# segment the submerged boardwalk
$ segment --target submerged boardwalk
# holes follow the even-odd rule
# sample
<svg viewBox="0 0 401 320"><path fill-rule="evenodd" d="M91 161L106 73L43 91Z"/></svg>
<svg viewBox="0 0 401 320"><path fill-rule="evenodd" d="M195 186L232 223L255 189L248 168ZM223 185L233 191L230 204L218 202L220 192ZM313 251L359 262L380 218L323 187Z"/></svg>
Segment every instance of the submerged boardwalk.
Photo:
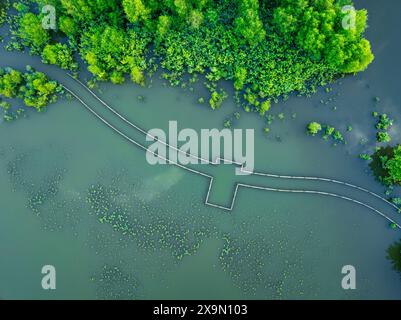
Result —
<svg viewBox="0 0 401 320"><path fill-rule="evenodd" d="M145 137L148 135L146 131L130 121L105 102L84 84L80 81L65 73L57 67L42 64L39 57L29 56L27 54L15 52L5 52L2 57L2 64L6 66L12 66L23 70L28 63L39 71L44 72L51 78L59 82L64 88L68 92L80 102L96 119L130 143L146 152L148 148L115 126L97 111L91 104L84 101L84 98L77 93L82 89L86 90L101 106L109 111L120 120L120 122L126 124ZM236 183L235 187L228 206L221 205L211 202L210 197L215 180L214 176L190 167L179 164L168 159L162 159L169 163L189 172L208 179L209 185L206 195L205 202L206 205L228 211L232 211L234 207L239 189L243 188L273 192L312 195L337 198L356 204L365 208L401 229L401 225L384 212L363 201L358 200L335 192L327 192L320 190L316 190L280 188L274 188L270 186L244 183ZM348 188L351 190L359 191L370 196L375 199L380 201L393 209L399 208L380 195L360 186L350 183L324 177L313 177L285 175L279 175L271 173L257 172L249 173L254 177L268 178L275 179L282 181L296 180L301 181L319 181ZM209 159L200 159L213 167L218 165L218 158L214 161L209 161ZM242 164L232 162L233 165L237 165L245 172L249 174L242 166ZM170 146L164 141L157 140L158 142L163 143L167 146L174 148L174 146ZM20 55L23 59L19 59Z"/></svg>
<svg viewBox="0 0 401 320"><path fill-rule="evenodd" d="M125 139L146 152L150 152L155 156L160 158L170 164L193 173L207 178L210 180L205 202L206 205L229 211L233 210L239 188L245 188L275 192L288 193L298 193L309 194L332 197L348 201L366 208L380 216L401 229L401 225L386 214L366 203L340 194L315 190L293 189L275 188L249 184L239 183L236 184L234 193L232 197L230 206L224 206L213 203L209 200L212 187L214 181L214 177L205 173L177 163L148 150L146 146L133 139L118 129L96 112L93 108L83 101L80 97L64 85L63 88L73 96L90 112L103 123ZM247 171L242 164L229 160L220 158L212 161L198 157L194 155L187 155L215 167L224 161L239 166L242 171L251 175L280 179L320 181L336 184L355 189L368 194L382 201L398 211L398 207L383 197L375 193L360 186L346 182L322 177L316 177L281 175L269 173ZM78 83L106 108L121 120L142 134L149 137L147 131L130 121L105 102L89 88L79 80L68 74L69 77ZM179 152L183 152L180 149L150 135L150 138Z"/></svg>

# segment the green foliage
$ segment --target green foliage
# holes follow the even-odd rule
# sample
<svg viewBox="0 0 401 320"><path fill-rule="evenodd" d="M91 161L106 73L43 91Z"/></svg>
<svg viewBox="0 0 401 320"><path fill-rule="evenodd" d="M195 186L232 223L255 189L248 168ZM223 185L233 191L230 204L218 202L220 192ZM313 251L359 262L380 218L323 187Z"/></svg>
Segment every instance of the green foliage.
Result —
<svg viewBox="0 0 401 320"><path fill-rule="evenodd" d="M42 51L43 47L47 44L50 39L50 37L47 32L42 26L42 22L39 16L32 13L27 13L22 15L19 22L18 36L22 39L24 45L31 47L32 51L38 53Z"/></svg>
<svg viewBox="0 0 401 320"><path fill-rule="evenodd" d="M401 185L401 146L399 145L393 149L393 156L387 160L384 164L384 168L387 170L387 174L388 174L385 178L385 182L386 182L391 185L396 184L397 184Z"/></svg>
<svg viewBox="0 0 401 320"><path fill-rule="evenodd" d="M401 207L401 198L395 198L391 199L392 203L400 207Z"/></svg>
<svg viewBox="0 0 401 320"><path fill-rule="evenodd" d="M384 184L391 187L395 185L401 185L401 145L393 147L388 146L383 148L379 148L372 157L374 159L370 165L371 168L376 177Z"/></svg>
<svg viewBox="0 0 401 320"><path fill-rule="evenodd" d="M334 134L335 130L335 128L331 126L327 125L325 128L325 135L328 136L332 136Z"/></svg>
<svg viewBox="0 0 401 320"><path fill-rule="evenodd" d="M334 141L335 143L340 142L345 143L345 140L341 132L334 127L326 124L322 125L319 123L315 122L311 122L307 127L307 128L308 133L314 136L323 131L322 138L326 141L331 137Z"/></svg>
<svg viewBox="0 0 401 320"><path fill-rule="evenodd" d="M322 132L322 127L320 123L314 122L312 122L308 124L307 129L308 133L313 136L314 136L320 132L321 130Z"/></svg>
<svg viewBox="0 0 401 320"><path fill-rule="evenodd" d="M274 10L273 17L274 24L282 35L290 42L294 41L296 45L312 56L311 57L317 61L323 61L340 72L347 73L353 73L365 70L369 64L373 61L374 57L371 51L370 44L363 36L366 26L367 18L367 14L366 10L343 13L342 8L347 1L323 0L281 0L279 6ZM347 19L346 15L354 15L355 21L355 25L348 29L344 28L342 24L343 19Z"/></svg>
<svg viewBox="0 0 401 320"><path fill-rule="evenodd" d="M71 59L73 53L78 52L96 80L109 80L117 84L123 83L128 74L133 82L144 85L148 74L154 74L156 60L165 72L164 77L174 85L179 85L185 73L205 75L209 83L213 83L211 102L211 108L219 108L226 95L215 91L217 81L230 80L234 82L234 87L245 110L264 114L268 109L268 101L275 101L292 93L307 94L315 92L317 86L324 85L336 78L339 73L362 71L373 58L367 40L362 38L366 23L366 11L357 11L355 30L342 30L341 25L342 12L339 4L333 0L276 0L271 3L255 0L221 0L217 1L203 0L95 0L36 0L37 5L52 4L57 8L59 33L49 32L42 28L40 16L35 15L37 8L27 13L22 10L18 18L19 24L16 34L23 44L30 47L34 53L42 54L44 60L69 69L75 66ZM64 35L68 38L57 44L58 35Z"/></svg>
<svg viewBox="0 0 401 320"><path fill-rule="evenodd" d="M8 67L6 70L0 69L0 96L3 96L7 98L18 98L22 99L27 107L32 107L40 111L49 104L55 102L57 99L57 93L61 91L60 86L55 82L48 79L45 74L29 69L29 71L22 73Z"/></svg>
<svg viewBox="0 0 401 320"><path fill-rule="evenodd" d="M0 28L1 26L5 21L6 17L6 6L4 1L0 1Z"/></svg>
<svg viewBox="0 0 401 320"><path fill-rule="evenodd" d="M0 108L1 108L6 111L11 107L10 103L9 103L5 101L0 101Z"/></svg>
<svg viewBox="0 0 401 320"><path fill-rule="evenodd" d="M210 98L209 103L212 109L219 109L221 106L224 100L228 97L227 93L223 90L221 90L219 91L221 92L213 91L211 95L211 100Z"/></svg>
<svg viewBox="0 0 401 320"><path fill-rule="evenodd" d="M386 132L378 132L377 135L377 141L381 143L387 143L391 141L391 136Z"/></svg>
<svg viewBox="0 0 401 320"><path fill-rule="evenodd" d="M120 0L94 0L90 1L84 0L60 0L61 4L60 11L62 10L68 15L73 17L76 21L85 22L90 22L100 15L107 14L117 10Z"/></svg>
<svg viewBox="0 0 401 320"><path fill-rule="evenodd" d="M116 27L106 26L102 26L94 27L83 34L81 41L81 53L88 64L88 70L101 80L111 80L115 83L122 83L124 80L124 74L130 74L133 81L144 86L145 80L144 71L147 67L145 56L147 43L147 39L142 37L133 30L125 31Z"/></svg>
<svg viewBox="0 0 401 320"><path fill-rule="evenodd" d="M265 100L267 101L262 102L260 106L259 112L261 116L264 116L266 112L268 112L269 111L271 107L271 103L270 100Z"/></svg>
<svg viewBox="0 0 401 320"><path fill-rule="evenodd" d="M360 159L367 161L371 161L372 159L372 157L368 154L360 154Z"/></svg>
<svg viewBox="0 0 401 320"><path fill-rule="evenodd" d="M401 241L400 241L393 244L388 248L387 253L387 257L391 262L394 269L395 270L401 275Z"/></svg>
<svg viewBox="0 0 401 320"><path fill-rule="evenodd" d="M234 88L239 91L243 89L246 83L247 77L247 69L242 67L241 68L237 67L239 68L236 68L234 76Z"/></svg>
<svg viewBox="0 0 401 320"><path fill-rule="evenodd" d="M20 87L22 86L24 80L23 79L23 75L18 71L11 69L3 70L5 69L0 69L0 95L5 97L8 98L14 98L18 95Z"/></svg>
<svg viewBox="0 0 401 320"><path fill-rule="evenodd" d="M262 22L260 18L259 1L257 0L235 0L238 2L239 12L239 16L235 20L235 31L247 42L252 46L254 46L258 44L266 38L266 32Z"/></svg>
<svg viewBox="0 0 401 320"><path fill-rule="evenodd" d="M340 131L336 130L333 135L334 140L342 142L344 142L344 138Z"/></svg>
<svg viewBox="0 0 401 320"><path fill-rule="evenodd" d="M55 44L50 44L46 45L42 53L43 62L46 63L57 65L64 69L75 69L78 67L74 64L73 57L73 53L72 49L65 44L57 43Z"/></svg>
<svg viewBox="0 0 401 320"><path fill-rule="evenodd" d="M230 119L226 119L223 124L224 128L228 129L232 127L232 123Z"/></svg>
<svg viewBox="0 0 401 320"><path fill-rule="evenodd" d="M61 16L59 19L59 28L63 33L72 37L76 35L78 33L79 29L78 30L78 25L71 17L67 16Z"/></svg>
<svg viewBox="0 0 401 320"><path fill-rule="evenodd" d="M128 20L133 23L138 22L146 21L150 17L150 13L151 13L150 9L145 6L144 1L140 0L123 0L122 2L125 14L126 14Z"/></svg>
<svg viewBox="0 0 401 320"><path fill-rule="evenodd" d="M383 130L387 131L393 124L393 120L388 117L387 114L382 114L380 117L379 121L376 126L377 129L379 130Z"/></svg>

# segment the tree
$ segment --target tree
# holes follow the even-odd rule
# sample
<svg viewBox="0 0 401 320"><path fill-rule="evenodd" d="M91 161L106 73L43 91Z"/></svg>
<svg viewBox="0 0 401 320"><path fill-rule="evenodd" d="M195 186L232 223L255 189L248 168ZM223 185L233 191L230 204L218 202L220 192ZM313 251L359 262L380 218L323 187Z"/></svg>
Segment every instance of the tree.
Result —
<svg viewBox="0 0 401 320"><path fill-rule="evenodd" d="M401 275L401 241L400 241L393 244L388 248L387 253L388 254L387 257L391 262L394 269L395 270Z"/></svg>
<svg viewBox="0 0 401 320"><path fill-rule="evenodd" d="M219 109L224 101L227 97L227 93L223 90L220 90L220 91L221 92L213 91L211 95L211 100L210 98L209 103L211 107L213 110L218 109Z"/></svg>
<svg viewBox="0 0 401 320"><path fill-rule="evenodd" d="M349 0L278 0L270 1L248 0L164 0L34 0L38 6L26 6L18 14L22 26L16 35L37 54L43 54L44 61L67 67L69 60L68 48L79 53L96 79L121 83L129 76L138 84L145 84L145 75L154 73L158 61L165 72L163 77L178 86L185 73L203 73L213 89L219 80L234 80L237 101L247 111L254 111L264 114L269 106L262 101L274 101L288 96L294 92L305 95L315 92L318 86L336 79L339 74L363 70L373 58L368 41L363 38L367 17L366 11L360 10L355 13L355 27L345 31L340 25L344 15L341 9L343 4L350 4ZM40 27L40 17L23 11L39 11L43 4L56 5L59 30L67 36L62 43L68 43L67 48L49 41L51 35ZM217 109L221 104L221 92L212 93L211 106Z"/></svg>
<svg viewBox="0 0 401 320"><path fill-rule="evenodd" d="M308 133L314 136L320 132L321 130L322 132L322 127L320 123L314 122L312 122L308 124L307 129Z"/></svg>
<svg viewBox="0 0 401 320"><path fill-rule="evenodd" d="M30 47L35 52L41 52L43 48L48 42L51 39L47 32L42 26L41 19L36 15L32 13L26 13L19 19L18 36L23 40L23 44Z"/></svg>
<svg viewBox="0 0 401 320"><path fill-rule="evenodd" d="M387 171L387 177L385 177L385 181L389 184L397 184L401 185L401 144L393 149L393 155L384 165L384 167Z"/></svg>
<svg viewBox="0 0 401 320"><path fill-rule="evenodd" d="M46 45L43 51L42 56L44 62L47 63L57 65L64 69L75 69L72 53L73 55L72 50L65 44L55 43L57 44L50 44Z"/></svg>
<svg viewBox="0 0 401 320"><path fill-rule="evenodd" d="M378 132L377 135L377 141L381 143L383 142L387 143L391 141L391 136L386 132Z"/></svg>
<svg viewBox="0 0 401 320"><path fill-rule="evenodd" d="M167 33L170 29L170 28L172 21L171 17L163 15L161 16L159 16L156 29L156 37L159 41L162 40Z"/></svg>
<svg viewBox="0 0 401 320"><path fill-rule="evenodd" d="M61 0L61 5L66 14L72 17L81 23L89 23L97 17L101 16L108 11L113 11L117 10L120 0L65 0Z"/></svg>
<svg viewBox="0 0 401 320"><path fill-rule="evenodd" d="M22 74L18 71L11 69L6 70L2 69L0 69L0 95L1 95L7 98L14 98L19 94L19 90L22 83L23 83L23 79Z"/></svg>
<svg viewBox="0 0 401 320"><path fill-rule="evenodd" d="M124 10L129 21L133 23L138 22L146 21L150 18L151 10L145 6L144 2L141 0L123 0L122 2Z"/></svg>
<svg viewBox="0 0 401 320"><path fill-rule="evenodd" d="M61 16L59 20L59 29L68 36L74 36L76 35L78 31L78 27L76 23L71 17L67 16Z"/></svg>
<svg viewBox="0 0 401 320"><path fill-rule="evenodd" d="M307 52L314 60L323 60L336 70L343 73L354 73L365 70L374 59L369 42L363 38L363 34L366 28L367 18L367 14L366 10L360 10L350 13L344 13L342 9L344 2L329 0L281 0L281 4L274 10L273 17L273 22L285 39L289 42L294 41L296 45ZM355 18L355 25L348 29L344 28L342 22L346 14L354 14Z"/></svg>
<svg viewBox="0 0 401 320"><path fill-rule="evenodd" d="M266 112L270 110L271 106L271 104L270 100L265 100L267 101L262 102L260 106L259 112L261 116L264 116Z"/></svg>
<svg viewBox="0 0 401 320"><path fill-rule="evenodd" d="M244 38L246 42L252 46L256 45L265 39L266 35L263 24L259 16L259 0L237 0L238 6L239 16L235 20L235 29L238 34Z"/></svg>
<svg viewBox="0 0 401 320"><path fill-rule="evenodd" d="M237 67L235 71L234 78L234 88L238 91L242 90L243 89L247 79L247 69L243 67Z"/></svg>
<svg viewBox="0 0 401 320"><path fill-rule="evenodd" d="M48 79L45 74L29 69L29 71L22 73L16 70L10 68L5 70L0 69L0 95L9 98L15 98L17 97L23 99L26 106L33 107L39 111L50 103L57 101L57 94L60 90L60 86L55 82Z"/></svg>
<svg viewBox="0 0 401 320"><path fill-rule="evenodd" d="M50 81L45 74L38 72L28 72L24 74L24 78L26 83L21 89L23 93L23 97L25 105L29 107L33 107L39 111L50 103L57 101L58 84L54 81Z"/></svg>
<svg viewBox="0 0 401 320"><path fill-rule="evenodd" d="M174 5L173 7L176 13L182 18L184 18L190 10L192 6L188 0L175 0L173 1Z"/></svg>
<svg viewBox="0 0 401 320"><path fill-rule="evenodd" d="M5 2L1 1L0 4L0 28L6 19L6 6Z"/></svg>
<svg viewBox="0 0 401 320"><path fill-rule="evenodd" d="M192 10L189 15L188 20L188 21L189 24L192 28L197 29L200 27L203 22L204 18L202 12L201 12L198 10Z"/></svg>
<svg viewBox="0 0 401 320"><path fill-rule="evenodd" d="M125 82L125 80L124 76L121 72L113 71L110 77L110 81L114 84L121 84Z"/></svg>
<svg viewBox="0 0 401 320"><path fill-rule="evenodd" d="M100 25L92 28L83 35L81 42L81 53L89 65L88 70L101 80L109 80L111 75L113 75L113 82L120 83L124 80L123 74L130 74L133 81L144 86L144 77L143 72L146 68L145 52L147 45L147 41L139 36L135 31L131 30L126 32L122 29L116 27Z"/></svg>
<svg viewBox="0 0 401 320"><path fill-rule="evenodd" d="M133 82L138 84L142 86L146 85L145 84L145 78L143 73L141 69L137 66L133 66L131 70L131 78Z"/></svg>

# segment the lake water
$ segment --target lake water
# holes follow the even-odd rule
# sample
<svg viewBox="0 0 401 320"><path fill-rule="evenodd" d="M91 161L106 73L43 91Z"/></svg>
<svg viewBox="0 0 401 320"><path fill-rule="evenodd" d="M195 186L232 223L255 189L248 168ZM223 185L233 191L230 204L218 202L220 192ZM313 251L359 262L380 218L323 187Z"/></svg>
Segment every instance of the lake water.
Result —
<svg viewBox="0 0 401 320"><path fill-rule="evenodd" d="M4 299L111 299L115 298L136 299L313 299L401 299L401 280L386 258L386 248L400 237L400 231L389 230L387 221L365 208L343 200L315 195L277 193L240 188L232 212L209 207L204 204L209 185L209 180L172 166L152 166L147 163L145 153L108 128L75 100L64 99L53 105L42 115L28 110L27 118L0 125L0 297ZM356 0L356 7L366 7L370 14L368 36L377 59L367 71L355 77L347 77L330 86L333 90L328 94L322 89L312 98L293 98L272 106L273 114L285 113L285 120L275 120L267 137L263 132L266 123L255 114L248 114L237 108L232 100L226 101L220 110L214 111L196 102L200 96L207 98L205 90L196 85L195 92L167 87L155 76L151 88L139 88L130 83L120 86L102 84L97 92L110 105L142 128L168 128L168 121L176 119L180 128L222 128L224 120L239 111L242 119L234 122L234 128L255 128L255 168L260 171L286 175L320 176L351 182L383 195L384 189L370 174L367 163L358 158L359 153L374 151L375 137L373 111L387 114L396 121L391 133L394 143L400 143L401 104L399 75L401 70L401 44L399 40L401 1L391 0L381 2ZM106 118L136 139L138 135L109 113L87 92L57 68L40 65L40 60L25 54L11 54L0 49L0 65L18 68L30 64L73 89ZM267 178L243 177L240 182L260 184L276 188L300 188L339 193L369 203L399 222L401 216L381 201L356 190L322 182L292 181ZM211 196L216 203L227 205L237 178L231 165L211 169L200 165L197 169L216 177L216 186ZM347 145L338 145L305 135L305 124L314 120L332 125L344 132ZM50 264L57 269L57 290L47 292L41 288L41 267ZM343 265L354 265L357 271L357 290L344 291L341 287ZM372 99L377 96L382 100L377 105ZM353 127L352 132L345 132L348 125Z"/></svg>

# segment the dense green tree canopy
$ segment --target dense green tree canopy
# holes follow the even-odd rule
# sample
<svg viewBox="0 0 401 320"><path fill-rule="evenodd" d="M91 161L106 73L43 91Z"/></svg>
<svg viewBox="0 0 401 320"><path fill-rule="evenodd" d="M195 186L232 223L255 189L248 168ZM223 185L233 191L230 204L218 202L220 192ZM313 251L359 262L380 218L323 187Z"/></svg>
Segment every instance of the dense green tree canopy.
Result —
<svg viewBox="0 0 401 320"><path fill-rule="evenodd" d="M73 69L75 68L72 56L72 50L65 44L57 43L55 44L47 44L42 52L42 56L45 63L54 64L59 66L64 69Z"/></svg>
<svg viewBox="0 0 401 320"><path fill-rule="evenodd" d="M385 162L384 167L387 170L388 174L385 178L385 181L389 184L397 184L401 185L401 146L397 146L393 151L393 156Z"/></svg>
<svg viewBox="0 0 401 320"><path fill-rule="evenodd" d="M238 0L238 6L239 16L235 20L235 28L237 33L241 36L251 45L256 45L266 39L266 32L264 28L263 24L260 18L259 1L257 0Z"/></svg>
<svg viewBox="0 0 401 320"><path fill-rule="evenodd" d="M370 166L375 176L384 184L388 186L401 185L401 145L398 145L394 147L389 146L378 149L370 158L372 159Z"/></svg>
<svg viewBox="0 0 401 320"><path fill-rule="evenodd" d="M90 72L99 80L109 80L117 84L124 82L127 76L140 85L145 85L147 74L153 74L158 65L164 69L164 77L177 86L187 72L205 74L211 92L210 103L212 108L219 108L226 95L218 91L216 85L219 80L231 80L245 110L254 110L263 115L270 107L270 102L294 92L304 94L313 92L317 86L325 84L340 74L363 71L373 59L369 42L362 37L366 27L367 15L365 10L356 11L351 20L355 17L355 27L346 29L341 22L348 14L342 7L351 3L345 0L278 0L272 1L250 0L36 0L37 7L20 10L17 29L13 32L23 44L31 48L34 53L41 53L43 61L70 69L74 69L73 53L78 52L86 63ZM46 4L53 4L57 10L57 30L46 30L41 27L40 8Z"/></svg>
<svg viewBox="0 0 401 320"><path fill-rule="evenodd" d="M348 10L344 11L344 5L352 3L348 1L324 0L281 0L281 5L274 10L274 23L286 39L293 42L308 53L315 59L319 61L322 60L340 72L351 73L362 71L373 61L373 55L368 41L362 37L365 30L367 19L367 14L366 10L360 10L356 11Z"/></svg>
<svg viewBox="0 0 401 320"><path fill-rule="evenodd" d="M19 98L23 100L26 106L35 108L39 111L51 103L57 101L57 93L61 92L61 87L55 82L48 79L44 73L37 72L30 68L24 73L10 68L4 69L0 69L0 96L7 98Z"/></svg>
<svg viewBox="0 0 401 320"><path fill-rule="evenodd" d="M130 74L133 81L142 85L144 84L144 76L143 72L147 67L146 60L144 54L145 49L148 43L146 37L140 37L133 29L126 31L116 27L107 25L102 25L92 28L83 34L81 41L81 54L88 64L88 70L92 72L95 76L102 80L111 80L115 83L123 83L125 74Z"/></svg>
<svg viewBox="0 0 401 320"><path fill-rule="evenodd" d="M31 47L35 50L41 50L49 42L50 38L48 33L42 26L42 21L39 16L29 12L21 16L19 23L18 36L23 40L23 44Z"/></svg>
<svg viewBox="0 0 401 320"><path fill-rule="evenodd" d="M388 248L387 253L388 254L387 257L391 262L394 269L396 271L401 275L401 240L399 241L394 243Z"/></svg>

